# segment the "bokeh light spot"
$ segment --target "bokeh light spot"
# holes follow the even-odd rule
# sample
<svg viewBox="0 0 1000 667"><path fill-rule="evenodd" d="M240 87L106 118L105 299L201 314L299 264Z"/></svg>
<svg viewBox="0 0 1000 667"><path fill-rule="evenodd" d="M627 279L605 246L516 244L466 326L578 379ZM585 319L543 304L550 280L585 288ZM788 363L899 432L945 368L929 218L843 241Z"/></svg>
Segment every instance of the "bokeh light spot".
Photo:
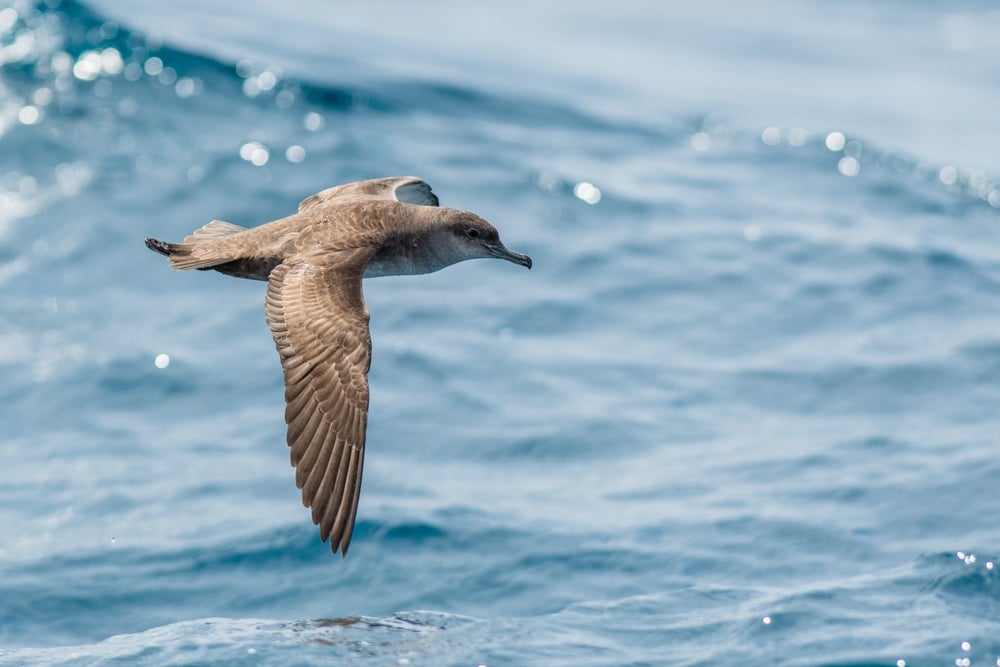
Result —
<svg viewBox="0 0 1000 667"><path fill-rule="evenodd" d="M18 14L16 10L11 7L7 7L0 11L0 35L1 35L7 32L15 25L18 20Z"/></svg>
<svg viewBox="0 0 1000 667"><path fill-rule="evenodd" d="M52 90L46 87L42 87L33 92L32 101L39 106L46 106L51 103L53 96Z"/></svg>
<svg viewBox="0 0 1000 667"><path fill-rule="evenodd" d="M27 105L18 110L18 118L19 122L25 125L32 125L38 122L41 116L40 110L36 107L31 105Z"/></svg>
<svg viewBox="0 0 1000 667"><path fill-rule="evenodd" d="M181 98L188 98L200 92L202 87L200 79L191 77L182 77L175 83L175 94Z"/></svg>
<svg viewBox="0 0 1000 667"><path fill-rule="evenodd" d="M838 161L838 171L842 174L850 177L857 176L860 172L860 163L855 157L845 156Z"/></svg>
<svg viewBox="0 0 1000 667"><path fill-rule="evenodd" d="M154 56L147 59L146 60L143 65L143 69L147 75L155 77L159 75L163 70L164 66L163 61L158 57Z"/></svg>
<svg viewBox="0 0 1000 667"><path fill-rule="evenodd" d="M761 140L765 145L774 146L780 143L781 139L781 131L776 127L766 127L761 134Z"/></svg>
<svg viewBox="0 0 1000 667"><path fill-rule="evenodd" d="M241 158L249 162L255 166L263 166L269 161L269 151L260 143L255 141L253 142L248 142L242 145L239 152Z"/></svg>
<svg viewBox="0 0 1000 667"><path fill-rule="evenodd" d="M595 186L588 182L579 182L574 187L573 193L576 197L589 204L593 205L599 202L601 198L601 191Z"/></svg>
<svg viewBox="0 0 1000 667"><path fill-rule="evenodd" d="M314 112L308 112L304 117L303 122L305 129L309 131L314 132L321 130L324 125L324 119L321 114Z"/></svg>
<svg viewBox="0 0 1000 667"><path fill-rule="evenodd" d="M938 176L939 180L944 184L950 186L955 184L958 179L958 171L954 166L948 165L940 169Z"/></svg>
<svg viewBox="0 0 1000 667"><path fill-rule="evenodd" d="M843 133L835 131L828 134L825 139L825 146L831 151L837 152L843 150L846 143L846 139Z"/></svg>
<svg viewBox="0 0 1000 667"><path fill-rule="evenodd" d="M809 137L809 133L805 129L799 128L794 128L788 132L787 140L789 145L798 147L804 145L807 141Z"/></svg>
<svg viewBox="0 0 1000 667"><path fill-rule="evenodd" d="M711 147L712 141L711 135L705 132L697 132L690 139L690 145L693 150L701 152L707 150Z"/></svg>

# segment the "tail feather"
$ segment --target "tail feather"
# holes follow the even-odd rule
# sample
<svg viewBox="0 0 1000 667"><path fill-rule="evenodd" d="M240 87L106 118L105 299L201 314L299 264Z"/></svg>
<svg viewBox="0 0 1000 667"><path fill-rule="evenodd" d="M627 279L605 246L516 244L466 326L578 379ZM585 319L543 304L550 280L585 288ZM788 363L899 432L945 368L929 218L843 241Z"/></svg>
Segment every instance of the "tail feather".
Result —
<svg viewBox="0 0 1000 667"><path fill-rule="evenodd" d="M146 246L152 250L169 258L171 267L178 270L197 269L206 269L231 262L234 258L220 248L213 248L213 241L244 231L245 228L223 221L214 220L186 237L181 243L169 243L150 238L145 239Z"/></svg>
<svg viewBox="0 0 1000 667"><path fill-rule="evenodd" d="M153 238L145 238L145 245L151 250L165 256L169 257L176 247L176 244L167 243Z"/></svg>
<svg viewBox="0 0 1000 667"><path fill-rule="evenodd" d="M235 224L220 220L213 220L197 230L183 240L187 241L202 240L214 238L219 238L232 235L246 230L246 228Z"/></svg>

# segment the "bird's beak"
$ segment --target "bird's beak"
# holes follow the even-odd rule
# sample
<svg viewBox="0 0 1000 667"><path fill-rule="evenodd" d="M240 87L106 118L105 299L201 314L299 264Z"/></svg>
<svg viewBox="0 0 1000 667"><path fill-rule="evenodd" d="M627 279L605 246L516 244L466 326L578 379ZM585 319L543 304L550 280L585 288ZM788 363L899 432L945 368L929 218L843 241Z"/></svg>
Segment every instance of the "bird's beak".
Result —
<svg viewBox="0 0 1000 667"><path fill-rule="evenodd" d="M532 265L532 261L529 256L508 250L502 243L490 244L485 243L483 244L490 256L506 260L525 267L531 269Z"/></svg>

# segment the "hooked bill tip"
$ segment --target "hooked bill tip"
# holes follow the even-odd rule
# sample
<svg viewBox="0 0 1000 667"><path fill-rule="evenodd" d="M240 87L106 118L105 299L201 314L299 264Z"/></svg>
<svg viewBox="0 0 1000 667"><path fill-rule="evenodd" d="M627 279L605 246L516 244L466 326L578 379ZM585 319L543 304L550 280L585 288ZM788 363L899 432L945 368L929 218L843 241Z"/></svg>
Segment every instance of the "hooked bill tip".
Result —
<svg viewBox="0 0 1000 667"><path fill-rule="evenodd" d="M530 270L533 264L532 260L529 256L511 251L507 251L500 257L516 264L523 266Z"/></svg>
<svg viewBox="0 0 1000 667"><path fill-rule="evenodd" d="M484 244L490 255L497 258L506 260L525 267L531 269L533 262L529 256L511 251L499 243L497 244Z"/></svg>

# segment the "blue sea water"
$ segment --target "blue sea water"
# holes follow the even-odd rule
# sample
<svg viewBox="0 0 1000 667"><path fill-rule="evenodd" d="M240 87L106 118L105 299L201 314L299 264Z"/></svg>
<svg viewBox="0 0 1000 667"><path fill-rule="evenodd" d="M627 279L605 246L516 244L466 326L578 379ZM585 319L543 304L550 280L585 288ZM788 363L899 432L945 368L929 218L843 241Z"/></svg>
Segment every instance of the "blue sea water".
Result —
<svg viewBox="0 0 1000 667"><path fill-rule="evenodd" d="M0 665L903 665L1000 665L1000 131L1000 12L985 2L575 3L374 3L345 7L314 0L282 2L2 0L0 18ZM428 180L445 205L471 209L497 224L508 247L534 257L532 272L501 262L467 262L427 276L374 279L365 284L374 344L368 448L358 522L348 557L332 556L299 501L284 439L281 372L263 316L263 284L210 273L173 271L142 245L145 235L175 241L214 217L252 226L288 214L307 195L339 182L410 172Z"/></svg>

